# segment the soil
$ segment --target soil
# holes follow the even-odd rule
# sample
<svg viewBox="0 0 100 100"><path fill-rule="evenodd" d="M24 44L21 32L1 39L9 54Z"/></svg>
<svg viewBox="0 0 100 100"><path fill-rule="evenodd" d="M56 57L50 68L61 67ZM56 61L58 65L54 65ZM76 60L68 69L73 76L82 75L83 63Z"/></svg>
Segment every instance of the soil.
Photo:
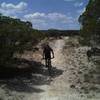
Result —
<svg viewBox="0 0 100 100"><path fill-rule="evenodd" d="M99 80L100 76L98 70L95 70L97 66L95 65L93 61L91 61L89 62L86 55L86 51L90 48L88 47L80 46L78 43L77 39L75 39L68 37L64 37L64 38L51 41L50 44L50 45L53 49L55 54L55 58L53 59L52 60L52 74L53 75L49 76L48 69L45 67L44 62L45 61L41 60L42 56L41 47L40 50L33 53L34 52L27 52L21 57L23 58L30 61L36 69L33 68L31 73L26 76L23 75L22 77L18 76L14 78L3 80L5 79L1 79L0 82L0 100L100 100L100 87ZM33 71L37 69L37 72ZM25 66L25 64L21 64L24 66ZM35 66L34 63L34 62L36 62Z"/></svg>

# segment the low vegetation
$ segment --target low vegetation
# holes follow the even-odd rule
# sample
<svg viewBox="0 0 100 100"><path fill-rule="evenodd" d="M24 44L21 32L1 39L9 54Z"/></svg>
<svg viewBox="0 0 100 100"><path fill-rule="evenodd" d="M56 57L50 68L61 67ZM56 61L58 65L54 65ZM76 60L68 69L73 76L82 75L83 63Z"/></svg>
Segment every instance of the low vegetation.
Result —
<svg viewBox="0 0 100 100"><path fill-rule="evenodd" d="M82 26L81 27L80 33L81 37L81 39L80 39L82 44L94 46L95 45L99 45L100 47L100 0L89 0L89 2L87 6L86 5L86 10L85 11L79 18L79 22L80 22Z"/></svg>
<svg viewBox="0 0 100 100"><path fill-rule="evenodd" d="M31 23L27 21L28 22L21 21L20 19L16 19L5 16L4 17L1 13L0 16L0 68L4 67L9 66L10 63L11 65L12 60L14 57L13 55L16 53L23 53L24 50L28 50L33 48L32 47L36 44L42 39L44 38L44 34L39 31L32 28L32 24Z"/></svg>

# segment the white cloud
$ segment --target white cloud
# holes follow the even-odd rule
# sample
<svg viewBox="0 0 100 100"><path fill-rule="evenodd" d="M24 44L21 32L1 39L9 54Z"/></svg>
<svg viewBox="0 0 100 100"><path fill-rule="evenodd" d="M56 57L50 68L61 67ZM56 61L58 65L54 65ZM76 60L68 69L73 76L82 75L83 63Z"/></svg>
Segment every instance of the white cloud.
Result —
<svg viewBox="0 0 100 100"><path fill-rule="evenodd" d="M23 2L21 2L17 4L16 5L11 3L7 3L3 2L2 4L1 2L0 9L0 13L4 14L2 15L13 16L17 16L16 13L19 13L25 11L27 7L27 3Z"/></svg>
<svg viewBox="0 0 100 100"><path fill-rule="evenodd" d="M65 0L63 1L70 2L82 2L84 0Z"/></svg>
<svg viewBox="0 0 100 100"><path fill-rule="evenodd" d="M34 28L43 29L53 28L57 28L61 27L62 29L62 26L65 26L69 24L74 24L76 21L76 19L71 16L59 13L53 12L55 13L47 13L49 14L36 12L32 14L30 14L24 15L23 19L26 21L27 19L27 21L31 21L33 25Z"/></svg>
<svg viewBox="0 0 100 100"><path fill-rule="evenodd" d="M8 4L4 2L1 4L1 9L10 10L8 9L19 10L23 10L27 7L27 3L23 2L18 3L20 4L15 5L11 3L8 3Z"/></svg>
<svg viewBox="0 0 100 100"><path fill-rule="evenodd" d="M72 1L76 1L74 0L65 0L63 1L68 1L68 2Z"/></svg>
<svg viewBox="0 0 100 100"><path fill-rule="evenodd" d="M44 19L46 15L44 14L46 13L42 13L36 12L36 13L24 15L24 18L31 20L36 19Z"/></svg>
<svg viewBox="0 0 100 100"><path fill-rule="evenodd" d="M84 3L82 2L78 2L74 3L75 8L76 7L80 7L83 6Z"/></svg>
<svg viewBox="0 0 100 100"><path fill-rule="evenodd" d="M59 21L63 23L66 23L67 21L67 16L63 14L59 13L49 13L47 16L50 20L55 21Z"/></svg>
<svg viewBox="0 0 100 100"><path fill-rule="evenodd" d="M41 22L39 21L44 22L42 21L46 22L51 21L55 22L66 23L67 21L67 16L63 14L59 13L48 13L48 14L36 12L36 13L24 15L24 17L25 19L33 22L35 21L39 22L37 21Z"/></svg>

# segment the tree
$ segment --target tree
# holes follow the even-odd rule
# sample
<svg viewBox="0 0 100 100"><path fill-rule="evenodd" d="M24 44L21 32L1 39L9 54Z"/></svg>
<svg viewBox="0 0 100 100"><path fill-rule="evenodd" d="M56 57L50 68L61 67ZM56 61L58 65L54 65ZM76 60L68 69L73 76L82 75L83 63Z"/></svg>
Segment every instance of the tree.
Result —
<svg viewBox="0 0 100 100"><path fill-rule="evenodd" d="M35 44L43 38L43 34L39 31L32 28L32 26L31 22L26 22L22 21L19 19L15 19L5 16L4 17L1 13L0 16L0 65L3 65L7 63L13 59L14 52L15 53L23 53L23 51L33 47L34 43Z"/></svg>
<svg viewBox="0 0 100 100"><path fill-rule="evenodd" d="M80 33L81 31L81 37L83 38L83 42L86 44L94 45L94 42L96 44L100 44L100 40L99 42L100 38L100 0L90 0L87 6L86 5L86 9L84 13L79 17L79 21L81 24L82 25L81 29Z"/></svg>

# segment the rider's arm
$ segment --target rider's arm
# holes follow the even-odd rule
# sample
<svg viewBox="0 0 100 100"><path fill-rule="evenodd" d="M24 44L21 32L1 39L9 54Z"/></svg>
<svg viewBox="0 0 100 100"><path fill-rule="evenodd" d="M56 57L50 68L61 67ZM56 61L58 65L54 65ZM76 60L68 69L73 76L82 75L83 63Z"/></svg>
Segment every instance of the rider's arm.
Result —
<svg viewBox="0 0 100 100"><path fill-rule="evenodd" d="M55 51L51 50L53 58L54 58L54 52Z"/></svg>
<svg viewBox="0 0 100 100"><path fill-rule="evenodd" d="M45 54L43 49L43 60L45 58Z"/></svg>

